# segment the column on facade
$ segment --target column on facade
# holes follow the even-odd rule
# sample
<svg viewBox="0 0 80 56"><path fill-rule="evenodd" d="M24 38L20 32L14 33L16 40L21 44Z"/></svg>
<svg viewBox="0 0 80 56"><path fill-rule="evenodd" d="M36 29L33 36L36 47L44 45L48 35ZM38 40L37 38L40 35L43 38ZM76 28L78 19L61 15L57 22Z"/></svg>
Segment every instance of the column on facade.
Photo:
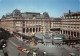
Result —
<svg viewBox="0 0 80 56"><path fill-rule="evenodd" d="M28 32L30 32L30 28L28 28Z"/></svg>
<svg viewBox="0 0 80 56"><path fill-rule="evenodd" d="M25 22L25 34L26 32L26 20Z"/></svg>
<svg viewBox="0 0 80 56"><path fill-rule="evenodd" d="M60 29L60 35L62 31Z"/></svg>
<svg viewBox="0 0 80 56"><path fill-rule="evenodd" d="M65 35L67 35L67 31L65 31Z"/></svg>
<svg viewBox="0 0 80 56"><path fill-rule="evenodd" d="M70 32L70 37L71 35L71 30Z"/></svg>
<svg viewBox="0 0 80 56"><path fill-rule="evenodd" d="M74 31L73 33L73 39L74 37Z"/></svg>
<svg viewBox="0 0 80 56"><path fill-rule="evenodd" d="M34 32L34 27L32 31Z"/></svg>
<svg viewBox="0 0 80 56"><path fill-rule="evenodd" d="M33 32L33 27L32 29L32 34Z"/></svg>
<svg viewBox="0 0 80 56"><path fill-rule="evenodd" d="M77 35L77 31L76 34L76 39L78 36Z"/></svg>
<svg viewBox="0 0 80 56"><path fill-rule="evenodd" d="M63 31L62 29L62 33L63 35Z"/></svg>

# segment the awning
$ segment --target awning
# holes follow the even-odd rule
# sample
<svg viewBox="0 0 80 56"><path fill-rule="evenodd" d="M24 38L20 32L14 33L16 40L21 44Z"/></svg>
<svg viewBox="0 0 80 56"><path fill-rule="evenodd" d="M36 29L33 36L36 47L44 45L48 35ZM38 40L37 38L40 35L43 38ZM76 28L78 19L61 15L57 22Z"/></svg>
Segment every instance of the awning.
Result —
<svg viewBox="0 0 80 56"><path fill-rule="evenodd" d="M60 28L52 28L54 29L49 29L52 31L60 31Z"/></svg>
<svg viewBox="0 0 80 56"><path fill-rule="evenodd" d="M66 37L63 35L55 35L58 37Z"/></svg>

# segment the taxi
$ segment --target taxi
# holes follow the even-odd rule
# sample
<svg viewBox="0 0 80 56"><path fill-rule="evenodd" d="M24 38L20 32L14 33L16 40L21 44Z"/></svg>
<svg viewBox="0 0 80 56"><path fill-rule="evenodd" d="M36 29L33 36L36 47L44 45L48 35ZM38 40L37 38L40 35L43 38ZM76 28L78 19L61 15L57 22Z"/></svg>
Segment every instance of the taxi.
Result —
<svg viewBox="0 0 80 56"><path fill-rule="evenodd" d="M32 53L26 49L24 49L21 51L28 54L28 53Z"/></svg>

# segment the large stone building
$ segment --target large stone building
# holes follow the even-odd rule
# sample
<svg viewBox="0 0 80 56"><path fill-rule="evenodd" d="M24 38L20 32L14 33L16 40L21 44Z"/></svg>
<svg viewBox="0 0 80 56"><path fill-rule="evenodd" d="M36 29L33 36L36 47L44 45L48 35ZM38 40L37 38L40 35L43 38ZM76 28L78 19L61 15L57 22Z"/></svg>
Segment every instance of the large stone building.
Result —
<svg viewBox="0 0 80 56"><path fill-rule="evenodd" d="M72 13L72 11L71 13L69 9L69 13L64 13L62 17L60 18L55 19L51 19L48 14L49 13L43 12L45 13L39 13L29 12L25 12L23 13L19 10L15 9L12 13L8 13L8 14L3 16L1 20L1 27L11 32L16 32L26 34L31 34L37 32L42 32L51 31L49 30L54 31L58 33L63 34L69 37L70 36L74 37L75 38L80 38L80 30L79 32L80 28L80 12Z"/></svg>
<svg viewBox="0 0 80 56"><path fill-rule="evenodd" d="M19 10L15 9L12 13L8 13L8 14L2 17L1 22L1 27L5 29L6 30L10 31L11 33L14 32L21 33L22 34L26 34L24 35L28 34L27 35L37 32L43 32L50 31L50 19L48 13L45 12L40 14L41 13L27 12L23 13Z"/></svg>
<svg viewBox="0 0 80 56"><path fill-rule="evenodd" d="M64 13L62 17L60 18L51 20L51 30L52 30L61 34L63 34L68 37L70 37L70 36L74 38L80 38L80 30L79 32L80 28L80 12L72 13L69 9L69 13Z"/></svg>
<svg viewBox="0 0 80 56"><path fill-rule="evenodd" d="M73 36L73 38L80 38L80 30L79 32L80 28L80 12L72 13L69 9L69 13L64 13L62 18L61 21L61 33L66 35L69 36Z"/></svg>

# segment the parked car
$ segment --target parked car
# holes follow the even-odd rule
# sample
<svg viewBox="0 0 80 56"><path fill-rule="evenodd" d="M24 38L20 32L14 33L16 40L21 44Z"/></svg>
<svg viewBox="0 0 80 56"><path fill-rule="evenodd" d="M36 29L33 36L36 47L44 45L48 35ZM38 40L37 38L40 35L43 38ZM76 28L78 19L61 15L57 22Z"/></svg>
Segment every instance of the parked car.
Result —
<svg viewBox="0 0 80 56"><path fill-rule="evenodd" d="M69 56L76 56L76 54L74 53L69 53Z"/></svg>
<svg viewBox="0 0 80 56"><path fill-rule="evenodd" d="M5 44L4 43L2 47L4 48L8 45Z"/></svg>
<svg viewBox="0 0 80 56"><path fill-rule="evenodd" d="M21 50L25 53L30 54L32 53L26 49Z"/></svg>
<svg viewBox="0 0 80 56"><path fill-rule="evenodd" d="M22 46L17 46L17 50L18 49L22 51L24 49L20 47Z"/></svg>

